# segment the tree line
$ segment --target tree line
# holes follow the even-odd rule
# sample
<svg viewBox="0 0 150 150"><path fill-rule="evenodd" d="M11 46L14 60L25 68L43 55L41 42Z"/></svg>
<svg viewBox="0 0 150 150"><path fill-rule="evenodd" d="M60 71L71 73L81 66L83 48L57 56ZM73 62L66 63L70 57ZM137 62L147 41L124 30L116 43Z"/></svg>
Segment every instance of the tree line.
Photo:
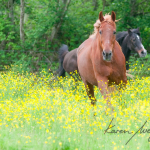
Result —
<svg viewBox="0 0 150 150"><path fill-rule="evenodd" d="M93 25L98 18L99 11L103 11L103 14L111 12L112 10L115 11L117 19L121 19L117 24L117 31L127 31L128 28L135 28L139 27L141 32L142 42L146 49L150 52L150 20L150 1L144 0L77 0L39 0L41 1L33 0L0 0L0 66L8 65L21 61L18 63L24 63L32 70L38 71L40 67L41 68L53 68L58 60L57 55L58 49L63 43L68 45L70 50L76 48L93 33Z"/></svg>

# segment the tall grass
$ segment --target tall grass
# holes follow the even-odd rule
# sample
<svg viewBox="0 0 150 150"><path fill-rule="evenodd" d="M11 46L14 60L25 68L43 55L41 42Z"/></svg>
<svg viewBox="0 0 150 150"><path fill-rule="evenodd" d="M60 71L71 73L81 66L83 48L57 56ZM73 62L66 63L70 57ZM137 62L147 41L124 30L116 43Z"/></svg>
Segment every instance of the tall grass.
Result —
<svg viewBox="0 0 150 150"><path fill-rule="evenodd" d="M69 77L65 78L55 79L52 74L48 74L44 71L40 73L40 76L31 73L21 74L16 73L12 70L10 70L5 73L0 73L0 149L5 150L51 150L95 150L99 149L106 150L126 149L127 150L131 149L133 150L137 149L144 150L150 149L150 131L140 134L140 130L127 144L127 142L140 128L143 124L147 121L143 129L150 129L150 81L150 77L135 78L135 81L129 81L125 90L117 91L112 94L111 101L114 108L114 114L108 109L105 101L96 87L95 90L95 95L98 101L95 107L92 107L85 91L83 83L79 80L76 84L73 79ZM126 130L126 133L119 133L121 130ZM104 135L104 133L108 126L110 128ZM118 133L107 133L110 132L116 132L117 129ZM111 126L109 125L112 120Z"/></svg>
<svg viewBox="0 0 150 150"><path fill-rule="evenodd" d="M145 76L143 77L150 76L150 64L149 66L150 62L150 54L146 55L146 57L139 58L138 54L134 54L134 56L131 56L129 63L130 65L130 69L133 75L140 78L140 77Z"/></svg>

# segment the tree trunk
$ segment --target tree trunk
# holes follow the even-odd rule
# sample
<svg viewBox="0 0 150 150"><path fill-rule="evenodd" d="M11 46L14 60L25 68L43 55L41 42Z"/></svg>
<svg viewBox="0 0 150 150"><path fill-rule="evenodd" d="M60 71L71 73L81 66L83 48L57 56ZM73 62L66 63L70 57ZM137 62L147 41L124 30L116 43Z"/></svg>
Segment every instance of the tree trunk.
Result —
<svg viewBox="0 0 150 150"><path fill-rule="evenodd" d="M102 0L103 6L103 12L106 5L106 0Z"/></svg>
<svg viewBox="0 0 150 150"><path fill-rule="evenodd" d="M62 0L63 4L66 4L67 0Z"/></svg>
<svg viewBox="0 0 150 150"><path fill-rule="evenodd" d="M94 6L93 10L96 11L98 7L98 0L93 0L92 3L93 1L93 6Z"/></svg>
<svg viewBox="0 0 150 150"><path fill-rule="evenodd" d="M130 14L131 16L135 16L136 12L137 14L138 7L134 7L136 6L136 0L131 0L130 3L131 10Z"/></svg>
<svg viewBox="0 0 150 150"><path fill-rule="evenodd" d="M106 0L102 0L103 8L104 11L105 7L110 6L108 5L112 5L110 4L115 0L110 0L109 2Z"/></svg>
<svg viewBox="0 0 150 150"><path fill-rule="evenodd" d="M71 0L64 0L62 1L64 6L62 9L64 11L61 12L61 16L58 18L60 18L58 23L57 23L53 26L50 38L50 41L53 42L53 40L60 28L64 18L67 10L68 10L68 6L69 6Z"/></svg>
<svg viewBox="0 0 150 150"><path fill-rule="evenodd" d="M9 0L8 4L9 12L9 18L11 18L11 21L14 26L14 19L13 6L14 8L13 4L13 0Z"/></svg>
<svg viewBox="0 0 150 150"><path fill-rule="evenodd" d="M24 36L24 0L20 0L21 5L20 6L20 39L22 43L24 43L24 39L25 41Z"/></svg>

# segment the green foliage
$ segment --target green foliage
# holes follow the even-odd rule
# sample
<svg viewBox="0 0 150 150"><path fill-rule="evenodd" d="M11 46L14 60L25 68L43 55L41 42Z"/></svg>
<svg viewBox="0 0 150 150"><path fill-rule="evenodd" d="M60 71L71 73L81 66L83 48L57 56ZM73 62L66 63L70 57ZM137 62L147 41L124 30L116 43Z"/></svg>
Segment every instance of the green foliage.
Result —
<svg viewBox="0 0 150 150"><path fill-rule="evenodd" d="M150 22L148 21L150 18L150 12L149 10L150 6L150 2L146 1L141 4L143 5L139 4L143 1L139 0L140 1L132 0L133 1L125 0L117 1L119 0L113 0L113 1L107 8L106 6L104 12L111 12L112 10L116 12L117 19L121 19L117 24L117 31L125 31L129 28L140 28L141 36L143 40L142 42L146 48L148 48L150 47L149 43L150 39L149 33L150 35L150 30L149 25L150 27Z"/></svg>
<svg viewBox="0 0 150 150"><path fill-rule="evenodd" d="M94 29L93 25L98 18L99 11L93 11L92 1L89 1L85 3L81 1L75 1L71 3L67 14L65 17L63 25L62 25L60 33L59 33L61 38L60 39L61 43L65 43L65 44L69 45L70 50L71 50L78 47L83 41L89 37L89 35L93 33L93 29ZM83 4L85 9L81 8L83 7ZM79 11L76 11L77 10Z"/></svg>
<svg viewBox="0 0 150 150"><path fill-rule="evenodd" d="M131 74L132 74L137 77L141 77L145 76L143 77L150 76L150 64L149 66L150 62L150 55L147 55L147 56L143 58L139 58L136 53L135 56L131 56L130 62L129 62L131 70Z"/></svg>
<svg viewBox="0 0 150 150"><path fill-rule="evenodd" d="M112 10L116 12L117 19L121 19L117 24L117 31L127 30L127 28L135 28L139 27L141 32L142 42L145 47L149 52L150 45L149 40L150 42L150 24L149 20L150 16L150 2L146 1L141 4L142 0L137 1L135 0L130 1L126 0L119 1L119 0L77 0L75 1L71 0L69 5L65 10L65 1L47 0L43 0L39 1L35 0L26 0L25 3L24 31L25 35L25 41L23 44L20 39L20 0L14 0L14 2L11 6L10 0L5 0L7 1L0 0L0 8L1 6L0 15L0 68L6 65L10 65L16 63L20 63L26 57L25 61L29 59L30 65L26 63L30 71L38 71L42 70L42 68L54 70L58 65L58 58L57 53L59 48L62 43L69 45L69 50L76 48L93 33L94 28L93 25L98 18L99 12L103 9L103 14L111 12ZM52 34L54 33L54 39Z"/></svg>
<svg viewBox="0 0 150 150"><path fill-rule="evenodd" d="M31 58L29 56L29 59L26 55L22 55L22 56L17 62L16 60L12 66L11 64L11 70L16 73L19 74L23 74L27 72L30 72L31 71L30 66L31 62Z"/></svg>

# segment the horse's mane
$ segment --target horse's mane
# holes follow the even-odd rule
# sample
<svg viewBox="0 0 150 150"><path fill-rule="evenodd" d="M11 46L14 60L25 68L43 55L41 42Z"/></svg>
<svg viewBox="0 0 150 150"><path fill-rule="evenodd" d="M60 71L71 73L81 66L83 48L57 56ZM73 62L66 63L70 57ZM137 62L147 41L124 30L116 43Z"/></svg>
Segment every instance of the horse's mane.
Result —
<svg viewBox="0 0 150 150"><path fill-rule="evenodd" d="M94 33L88 37L92 38L95 37L98 32L99 32L99 28L101 24L101 23L99 19L95 22L94 27ZM105 14L104 19L104 21L111 22L109 23L114 23L111 18L111 14L110 16L109 13L107 14ZM120 19L119 20L115 20L115 22L118 22Z"/></svg>

